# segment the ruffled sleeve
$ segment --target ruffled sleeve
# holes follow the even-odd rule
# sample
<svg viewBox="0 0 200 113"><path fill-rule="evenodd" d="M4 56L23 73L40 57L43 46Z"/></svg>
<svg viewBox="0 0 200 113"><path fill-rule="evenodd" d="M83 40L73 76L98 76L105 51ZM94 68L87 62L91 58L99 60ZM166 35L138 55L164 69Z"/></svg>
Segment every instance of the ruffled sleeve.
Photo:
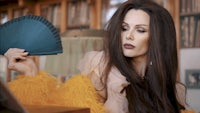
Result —
<svg viewBox="0 0 200 113"><path fill-rule="evenodd" d="M181 113L196 113L194 109L190 108L190 107L186 102L186 88L183 84L179 83L176 83L176 88L177 92L176 96L178 100L179 103L185 107L185 109L183 109L182 108Z"/></svg>
<svg viewBox="0 0 200 113"><path fill-rule="evenodd" d="M104 105L105 105L107 109L106 108L106 113L128 113L128 101L126 97L126 91L123 89L129 85L129 82L127 82L126 78L121 74L117 68L113 67L112 68L109 74L107 82L107 99Z"/></svg>
<svg viewBox="0 0 200 113"><path fill-rule="evenodd" d="M86 75L90 78L98 93L99 95L103 97L104 105L106 109L106 113L128 113L128 102L126 98L126 93L123 89L129 85L129 83L127 82L125 77L119 72L117 68L113 67L111 69L108 75L106 87L106 89L102 83L101 78L102 75L103 77L103 72L105 68L106 64L105 58L103 52L97 52L93 51L86 54L79 64L78 67L82 74ZM106 90L107 88L107 92Z"/></svg>
<svg viewBox="0 0 200 113"><path fill-rule="evenodd" d="M103 52L101 51L102 52L92 51L87 53L86 53L84 57L82 58L84 59L81 59L78 65L78 68L82 74L89 75L93 72L95 72L95 76L96 74L99 78L101 76L100 73L101 73L100 70L102 70L103 66L99 71L100 66L98 65L103 65L102 63L100 64L100 61L103 61Z"/></svg>
<svg viewBox="0 0 200 113"><path fill-rule="evenodd" d="M177 95L176 96L180 104L187 108L186 101L186 90L185 86L180 83L176 83Z"/></svg>
<svg viewBox="0 0 200 113"><path fill-rule="evenodd" d="M106 91L101 77L106 64L105 62L104 53L103 51L97 52L99 51L92 51L87 53L86 53L84 57L80 61L78 65L78 68L81 73L81 74L86 75L90 78L94 86L98 93L102 98L101 102L102 101L105 101L106 97Z"/></svg>

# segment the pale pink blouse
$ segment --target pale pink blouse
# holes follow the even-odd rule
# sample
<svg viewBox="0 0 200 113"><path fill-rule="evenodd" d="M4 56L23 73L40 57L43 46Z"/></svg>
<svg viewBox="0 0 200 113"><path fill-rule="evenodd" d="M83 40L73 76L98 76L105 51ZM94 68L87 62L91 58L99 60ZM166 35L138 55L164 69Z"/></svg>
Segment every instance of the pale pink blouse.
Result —
<svg viewBox="0 0 200 113"><path fill-rule="evenodd" d="M106 113L128 113L128 101L126 98L126 92L124 91L122 92L123 89L129 84L126 80L126 79L115 67L111 68L111 70L108 76L107 85L107 96L105 90L106 90L103 85L100 78L101 77L105 67L105 62L104 53L103 51L99 52L95 51L91 51L91 52L86 53L83 59L81 59L78 65L78 69L79 69L81 73L87 75L91 80L99 94L102 98L102 101L105 102ZM181 96L178 96L178 97L181 102L181 103L185 101L181 98L184 97L185 99L184 91L185 89L179 85L177 85L178 89L181 89L177 92L181 94Z"/></svg>

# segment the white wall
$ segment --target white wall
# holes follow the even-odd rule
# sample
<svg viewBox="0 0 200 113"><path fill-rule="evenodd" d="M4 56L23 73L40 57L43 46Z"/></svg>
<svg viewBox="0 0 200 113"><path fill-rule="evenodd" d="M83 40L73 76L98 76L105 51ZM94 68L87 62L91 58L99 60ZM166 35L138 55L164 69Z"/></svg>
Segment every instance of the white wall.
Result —
<svg viewBox="0 0 200 113"><path fill-rule="evenodd" d="M181 49L180 52L180 69L181 83L182 81L185 85L185 70L188 69L196 69L200 70L200 49L196 49L198 48L194 49ZM192 107L191 108L196 110L196 112L200 112L200 88L198 89L194 89L188 88L187 91L187 100L188 104Z"/></svg>

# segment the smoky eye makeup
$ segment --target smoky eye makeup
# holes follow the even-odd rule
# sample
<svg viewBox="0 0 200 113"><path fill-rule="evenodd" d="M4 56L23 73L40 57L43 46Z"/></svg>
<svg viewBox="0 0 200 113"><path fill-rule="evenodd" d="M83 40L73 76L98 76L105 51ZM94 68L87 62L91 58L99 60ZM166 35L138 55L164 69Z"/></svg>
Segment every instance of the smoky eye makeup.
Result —
<svg viewBox="0 0 200 113"><path fill-rule="evenodd" d="M149 31L148 30L148 25L144 24L137 24L139 25L135 25L134 28L137 32L142 33ZM122 22L121 29L123 31L129 30L131 26L129 26L129 24L125 22Z"/></svg>
<svg viewBox="0 0 200 113"><path fill-rule="evenodd" d="M136 31L140 33L145 33L147 31L139 29Z"/></svg>
<svg viewBox="0 0 200 113"><path fill-rule="evenodd" d="M136 26L136 30L141 33L147 32L148 30L148 25L145 25L141 24L143 25L138 25Z"/></svg>
<svg viewBox="0 0 200 113"><path fill-rule="evenodd" d="M146 32L148 31L144 28L140 27L138 29L137 27L137 32L142 33Z"/></svg>
<svg viewBox="0 0 200 113"><path fill-rule="evenodd" d="M123 22L121 26L122 31L125 31L129 29L129 27L127 23Z"/></svg>

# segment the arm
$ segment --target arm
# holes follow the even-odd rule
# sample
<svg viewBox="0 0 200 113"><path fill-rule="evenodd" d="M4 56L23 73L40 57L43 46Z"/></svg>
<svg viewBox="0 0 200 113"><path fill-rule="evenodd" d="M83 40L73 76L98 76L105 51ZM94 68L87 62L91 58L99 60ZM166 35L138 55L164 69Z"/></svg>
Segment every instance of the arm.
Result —
<svg viewBox="0 0 200 113"><path fill-rule="evenodd" d="M8 50L4 55L8 60L8 68L12 70L18 71L20 74L27 75L31 75L29 76L36 75L38 72L38 70L36 65L33 60L33 58L34 57L28 56L28 52L26 52L22 49L14 48L12 48Z"/></svg>

